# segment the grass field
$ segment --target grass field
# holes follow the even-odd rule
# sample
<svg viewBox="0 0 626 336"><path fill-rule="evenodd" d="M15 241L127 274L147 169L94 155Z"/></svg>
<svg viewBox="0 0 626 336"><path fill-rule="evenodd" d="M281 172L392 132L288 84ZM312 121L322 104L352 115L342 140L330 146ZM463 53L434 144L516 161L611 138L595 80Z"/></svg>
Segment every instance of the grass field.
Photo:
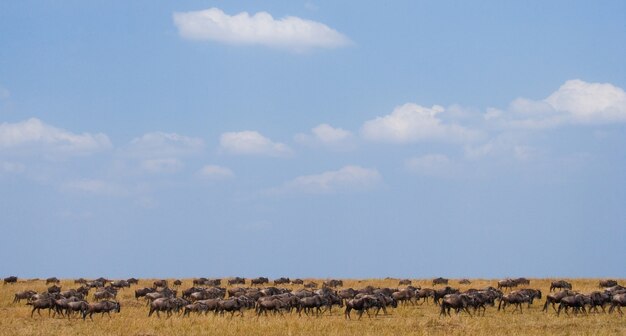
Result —
<svg viewBox="0 0 626 336"><path fill-rule="evenodd" d="M11 285L0 286L0 335L361 335L577 335L626 335L626 317L616 314L563 315L559 317L551 310L547 313L540 311L549 288L551 279L532 279L529 288L541 289L545 296L523 313L498 312L497 308L489 307L484 317L461 315L450 317L439 317L439 309L432 302L421 305L408 305L389 310L389 315L369 319L366 315L360 320L344 320L343 309L333 310L332 315L327 314L321 317L299 317L294 313L281 316L256 317L253 311L246 311L244 317L215 316L211 314L184 318L176 316L169 318L147 317L148 310L143 300L135 301L133 289L151 285L152 280L141 280L139 284L120 292L118 299L121 303L121 313L113 314L111 318L98 316L92 321L75 318L71 320L49 317L47 312L42 312L42 316L30 317L30 307L22 303L12 303L14 293L22 290L33 289L39 292L47 288L43 281L21 282ZM368 280L344 280L344 287L362 288L368 285L380 287L397 287L397 280L372 279ZM573 279L573 289L586 293L597 290L598 279ZM458 285L457 281L452 280L450 285L461 289L478 288L496 284L496 280L473 279L471 285ZM61 286L66 289L78 287L71 280L61 281ZM425 287L432 287L429 280L419 280L412 283ZM186 279L180 289L192 287L192 279ZM300 288L300 286L285 286L291 288ZM623 285L626 281L618 280Z"/></svg>

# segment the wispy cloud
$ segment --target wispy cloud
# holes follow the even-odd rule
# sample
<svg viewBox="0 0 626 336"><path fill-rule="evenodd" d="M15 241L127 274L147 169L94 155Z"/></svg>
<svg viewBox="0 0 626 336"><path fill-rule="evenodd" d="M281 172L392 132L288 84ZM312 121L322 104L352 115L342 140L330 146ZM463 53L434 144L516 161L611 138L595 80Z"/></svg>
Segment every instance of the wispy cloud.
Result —
<svg viewBox="0 0 626 336"><path fill-rule="evenodd" d="M100 133L94 134L88 133L76 134L47 124L36 118L32 118L27 120L15 123L4 123L0 124L0 150L20 149L21 154L43 151L44 155L51 157L59 155L81 155L88 154L112 148L111 140L104 134Z"/></svg>
<svg viewBox="0 0 626 336"><path fill-rule="evenodd" d="M251 15L245 11L231 16L216 7L204 10L185 12L178 12L173 14L174 23L178 29L180 35L184 38L195 40L205 40L237 45L260 45L295 50L304 50L314 48L334 48L351 44L350 40L344 35L322 23L293 16L288 16L281 19L276 19L266 12L261 12Z"/></svg>
<svg viewBox="0 0 626 336"><path fill-rule="evenodd" d="M232 170L228 168L216 165L206 165L200 169L197 174L200 178L211 180L221 180L233 178L235 175Z"/></svg>
<svg viewBox="0 0 626 336"><path fill-rule="evenodd" d="M220 149L226 153L238 155L254 155L261 156L282 157L291 155L292 151L288 146L282 143L272 141L272 140L255 131L242 131L240 132L231 132L223 133L220 137Z"/></svg>
<svg viewBox="0 0 626 336"><path fill-rule="evenodd" d="M382 182L382 178L379 172L375 169L371 169L350 165L334 171L329 171L318 174L310 175L300 176L286 183L282 186L271 190L271 193L277 194L286 193L298 193L323 194L339 192L362 191L370 189L378 185Z"/></svg>
<svg viewBox="0 0 626 336"><path fill-rule="evenodd" d="M446 110L441 106L435 105L430 108L411 103L408 103L401 106L396 107L391 114L373 119L365 122L360 130L362 135L366 140L394 143L409 143L423 141L434 141L465 142L474 140L480 137L480 132L455 124L446 124L437 116Z"/></svg>
<svg viewBox="0 0 626 336"><path fill-rule="evenodd" d="M295 136L296 141L305 145L312 146L320 146L335 150L344 150L352 148L355 146L354 136L351 132L341 128L336 128L326 124L321 124L313 128L312 127L310 134L300 133Z"/></svg>
<svg viewBox="0 0 626 336"><path fill-rule="evenodd" d="M204 141L198 138L181 135L176 133L156 132L150 132L134 139L130 143L123 151L126 155L142 158L152 158L177 157L196 154L202 151L204 147Z"/></svg>

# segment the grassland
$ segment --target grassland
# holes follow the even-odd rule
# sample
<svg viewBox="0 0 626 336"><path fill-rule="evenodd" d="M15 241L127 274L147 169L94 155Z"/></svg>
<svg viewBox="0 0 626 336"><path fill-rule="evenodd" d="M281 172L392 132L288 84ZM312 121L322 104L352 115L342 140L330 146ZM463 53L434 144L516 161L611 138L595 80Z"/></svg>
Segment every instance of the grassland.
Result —
<svg viewBox="0 0 626 336"><path fill-rule="evenodd" d="M184 318L176 316L169 318L146 317L148 310L143 301L135 301L134 294L135 286L121 291L118 297L122 307L120 314L113 314L111 318L98 316L92 321L48 317L47 311L40 316L30 317L30 307L22 303L12 303L14 292L30 289L41 291L46 289L45 281L21 282L0 287L0 335L297 335L508 335L626 335L626 316L622 317L618 314L595 314L557 317L554 312L544 313L541 309L544 298L522 313L500 312L489 306L485 317L470 317L464 314L447 318L439 317L439 309L432 303L402 306L391 310L389 315L348 321L344 319L342 310L333 310L332 315L327 314L321 317L300 317L296 314L256 318L253 311L246 311L245 317L195 316ZM369 285L381 287L397 287L397 280L372 279L368 280L344 280L345 287L360 288ZM586 292L597 290L598 279L573 279L572 283L575 290ZM451 285L462 289L479 288L496 284L495 280L473 279L471 285L460 285L452 280ZM531 279L530 288L540 288L544 294L548 293L551 279ZM64 280L61 284L64 289L76 287L71 280ZM429 280L413 282L423 287L432 287ZM150 286L153 280L141 280L139 286ZM192 287L191 279L186 279L181 288ZM622 284L626 283L623 279L618 281ZM286 286L294 288L299 286Z"/></svg>

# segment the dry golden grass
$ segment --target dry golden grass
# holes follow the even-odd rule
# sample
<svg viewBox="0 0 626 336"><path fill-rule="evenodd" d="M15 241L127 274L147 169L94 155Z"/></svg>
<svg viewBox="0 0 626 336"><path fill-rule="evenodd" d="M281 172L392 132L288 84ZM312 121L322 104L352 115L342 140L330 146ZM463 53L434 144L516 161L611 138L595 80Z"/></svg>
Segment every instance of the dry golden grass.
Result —
<svg viewBox="0 0 626 336"><path fill-rule="evenodd" d="M470 317L464 314L447 318L439 317L439 309L432 303L414 306L409 305L391 309L389 315L348 321L343 318L343 310L333 310L333 314L320 317L300 317L296 314L256 318L253 311L246 311L245 317L195 316L184 318L176 316L169 318L146 317L148 310L143 301L135 301L134 293L135 286L122 290L118 296L122 306L121 313L109 317L94 316L94 321L75 319L52 318L45 312L40 316L30 317L30 307L22 303L12 304L14 293L25 289L45 290L44 281L28 282L20 281L18 284L0 286L0 335L360 335L558 335L626 335L626 318L616 314L595 314L557 317L553 311L541 313L542 299L522 314L503 313L489 307L485 317ZM344 280L345 287L361 288L367 285L397 287L397 280L372 279L359 281L355 280ZM597 290L598 279L577 279L572 281L575 290L586 292ZM496 281L475 279L471 285L459 286L457 281L451 281L451 285L463 289L484 287L490 285L495 285ZM548 293L550 279L531 279L531 288L541 289L544 294ZM76 287L71 280L61 282L64 289ZM430 287L430 280L413 281L423 287ZM192 282L190 278L183 282L182 288L192 287ZM150 286L152 280L141 280L139 286Z"/></svg>

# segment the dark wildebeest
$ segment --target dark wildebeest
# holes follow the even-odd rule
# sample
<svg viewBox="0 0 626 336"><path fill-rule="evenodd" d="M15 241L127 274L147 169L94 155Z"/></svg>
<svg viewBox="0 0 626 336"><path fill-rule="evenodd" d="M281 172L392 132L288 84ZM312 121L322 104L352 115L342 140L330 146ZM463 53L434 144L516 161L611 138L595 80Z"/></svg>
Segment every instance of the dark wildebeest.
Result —
<svg viewBox="0 0 626 336"><path fill-rule="evenodd" d="M439 304L439 300L445 296L446 295L451 294L455 294L459 293L459 290L448 286L444 287L446 288L435 290L433 294L434 301L438 306Z"/></svg>
<svg viewBox="0 0 626 336"><path fill-rule="evenodd" d="M347 300L345 304L346 308L343 316L347 319L352 319L350 314L352 310L357 310L359 320L365 311L370 317L368 310L373 304L373 299L369 297L363 297L357 298Z"/></svg>
<svg viewBox="0 0 626 336"><path fill-rule="evenodd" d="M319 285L315 282L309 281L311 282L308 282L304 284L304 288L317 288L318 286Z"/></svg>
<svg viewBox="0 0 626 336"><path fill-rule="evenodd" d="M392 292L392 296L397 302L406 304L406 302L409 302L413 304L412 300L415 296L415 292L412 290L408 289L404 289L393 293Z"/></svg>
<svg viewBox="0 0 626 336"><path fill-rule="evenodd" d="M555 304L560 303L560 302L563 298L568 296L575 295L576 293L569 290L564 290L553 294L551 293L546 296L546 300L543 307L542 311L546 311L546 313L548 309L548 305L551 305L554 311L556 311L556 309Z"/></svg>
<svg viewBox="0 0 626 336"><path fill-rule="evenodd" d="M468 279L461 279L460 281L459 279L459 284L471 284L471 281Z"/></svg>
<svg viewBox="0 0 626 336"><path fill-rule="evenodd" d="M604 288L613 287L618 285L617 281L609 279L610 280L600 280L599 283L599 287Z"/></svg>
<svg viewBox="0 0 626 336"><path fill-rule="evenodd" d="M135 278L130 278L126 280L128 281L127 282L130 284L138 284L139 280Z"/></svg>
<svg viewBox="0 0 626 336"><path fill-rule="evenodd" d="M55 307L55 302L53 297L45 297L47 298L38 299L32 302L28 302L27 305L31 305L34 307L33 308L31 312L31 316L32 318L35 311L36 309L39 315L41 315L40 310L43 309L48 309L49 316L54 307Z"/></svg>
<svg viewBox="0 0 626 336"><path fill-rule="evenodd" d="M209 286L213 286L216 287L221 286L221 279L208 279L205 281L205 285Z"/></svg>
<svg viewBox="0 0 626 336"><path fill-rule="evenodd" d="M398 284L401 285L411 285L412 283L413 282L409 279L401 279Z"/></svg>
<svg viewBox="0 0 626 336"><path fill-rule="evenodd" d="M130 284L128 281L124 280L116 280L118 281L113 281L111 284L112 287L116 288L120 288L120 289L124 287L130 288Z"/></svg>
<svg viewBox="0 0 626 336"><path fill-rule="evenodd" d="M290 279L285 277L280 277L282 278L276 279L274 281L274 285L287 284L291 283L290 282Z"/></svg>
<svg viewBox="0 0 626 336"><path fill-rule="evenodd" d="M518 286L519 283L514 279L506 278L508 279L499 280L497 284L497 288L500 289L511 289Z"/></svg>
<svg viewBox="0 0 626 336"><path fill-rule="evenodd" d="M22 301L20 300L25 300L29 301L35 294L38 294L35 291L31 290L25 290L27 291L22 291L15 294L14 297L13 303L17 303Z"/></svg>
<svg viewBox="0 0 626 336"><path fill-rule="evenodd" d="M421 300L422 298L422 303L427 302L429 297L433 297L434 299L435 291L436 290L429 288L423 288L418 290L415 293L415 298L418 302L420 298Z"/></svg>
<svg viewBox="0 0 626 336"><path fill-rule="evenodd" d="M552 282L550 288L550 292L558 288L559 289L567 289L571 290L572 288L572 284L564 280L558 280Z"/></svg>
<svg viewBox="0 0 626 336"><path fill-rule="evenodd" d="M507 305L515 305L514 314L519 308L520 314L523 313L522 307L522 303L530 302L530 297L521 292L517 292L513 292L507 295L502 295L499 301L498 312L501 308L504 312Z"/></svg>
<svg viewBox="0 0 626 336"><path fill-rule="evenodd" d="M323 304L322 296L316 294L316 295L304 297L300 298L299 306L297 308L297 312L300 317L303 310L307 316L310 312L317 315L321 312L321 308Z"/></svg>
<svg viewBox="0 0 626 336"><path fill-rule="evenodd" d="M515 279L518 285L528 285L530 284L530 280L526 278L522 277Z"/></svg>
<svg viewBox="0 0 626 336"><path fill-rule="evenodd" d="M228 282L229 285L241 284L245 284L245 279L240 277L236 277L232 279L229 279Z"/></svg>
<svg viewBox="0 0 626 336"><path fill-rule="evenodd" d="M257 300L256 309L257 317L261 316L264 313L267 317L267 311L271 311L275 313L278 312L282 316L283 314L281 310L287 307L287 302L283 301L276 297L269 297L265 298L261 298L258 302Z"/></svg>
<svg viewBox="0 0 626 336"><path fill-rule="evenodd" d="M573 308L576 315L581 309L585 314L586 312L584 306L586 301L584 295L580 294L578 294L571 296L567 296L561 299L557 312L557 316L559 316L562 309L565 308L566 315L568 315L568 308Z"/></svg>
<svg viewBox="0 0 626 336"><path fill-rule="evenodd" d="M154 288L158 288L160 287L164 288L168 286L168 284L167 280L163 279L161 280L157 280L153 282L153 286Z"/></svg>
<svg viewBox="0 0 626 336"><path fill-rule="evenodd" d="M10 276L3 279L4 280L3 284L5 285L8 284L12 284L17 282L18 278L15 276Z"/></svg>
<svg viewBox="0 0 626 336"><path fill-rule="evenodd" d="M76 301L74 302L69 302L67 303L67 307L65 309L65 313L69 319L74 312L80 312L82 317L86 311L87 311L89 306L88 302L84 301Z"/></svg>
<svg viewBox="0 0 626 336"><path fill-rule="evenodd" d="M87 280L83 278L78 278L80 279L75 279L74 282L76 284L86 284L87 282Z"/></svg>
<svg viewBox="0 0 626 336"><path fill-rule="evenodd" d="M220 300L218 303L218 311L222 316L226 310L231 313L231 317L235 315L233 314L238 311L243 318L244 310L246 306L244 301L236 297L237 298L232 298L224 300Z"/></svg>
<svg viewBox="0 0 626 336"><path fill-rule="evenodd" d="M178 279L176 279L173 283L174 286L177 287L181 286L182 285L182 281Z"/></svg>
<svg viewBox="0 0 626 336"><path fill-rule="evenodd" d="M530 305L533 303L534 299L541 299L542 297L542 293L540 290L536 289L525 288L517 291L518 292L529 297L528 306L530 309Z"/></svg>
<svg viewBox="0 0 626 336"><path fill-rule="evenodd" d="M182 314L183 317L187 316L192 312L200 313L204 311L205 315L208 310L208 306L205 303L201 302L196 302L189 304L184 307L183 316Z"/></svg>
<svg viewBox="0 0 626 336"><path fill-rule="evenodd" d="M160 317L160 312L166 312L168 319L172 315L172 311L177 308L173 298L167 298L161 297L163 298L158 298L154 300L150 303L150 308L148 316L149 317L156 311L158 317Z"/></svg>
<svg viewBox="0 0 626 336"><path fill-rule="evenodd" d="M54 277L51 277L46 279L46 285L50 283L56 284L60 283L60 280L58 278Z"/></svg>
<svg viewBox="0 0 626 336"><path fill-rule="evenodd" d="M251 285L260 285L264 284L269 283L269 279L265 277L259 277L251 280Z"/></svg>
<svg viewBox="0 0 626 336"><path fill-rule="evenodd" d="M332 280L324 281L322 286L325 287L329 287L334 288L339 287L343 287L343 282L342 280L330 279Z"/></svg>
<svg viewBox="0 0 626 336"><path fill-rule="evenodd" d="M472 315L468 308L468 307L473 300L469 295L465 294L446 294L442 299L441 306L440 315L446 315L450 316L450 309L454 308L457 315L463 310L467 312L471 317Z"/></svg>
<svg viewBox="0 0 626 336"><path fill-rule="evenodd" d="M601 307L603 312L606 312L605 307L605 305L610 303L611 301L611 296L607 293L605 292L595 291L589 294L590 303L589 304L589 312L591 312L592 308L595 312L599 312L598 311L597 307L600 306Z"/></svg>
<svg viewBox="0 0 626 336"><path fill-rule="evenodd" d="M54 285L53 285L47 289L48 293L60 293L61 291L61 287Z"/></svg>
<svg viewBox="0 0 626 336"><path fill-rule="evenodd" d="M137 289L136 288L135 293L136 300L141 297L145 297L147 293L154 293L156 290L154 288L150 288L147 287L143 288Z"/></svg>
<svg viewBox="0 0 626 336"><path fill-rule="evenodd" d="M115 312L120 313L121 309L120 303L115 301L104 301L96 303L89 304L86 310L83 311L83 318L84 320L88 314L90 319L94 319L92 317L94 313L101 313L102 317L106 313L110 317L110 313L111 311Z"/></svg>
<svg viewBox="0 0 626 336"><path fill-rule="evenodd" d="M107 289L100 290L94 293L94 300L97 301L104 300L115 299L117 295L117 291L112 290L112 287L111 289L105 288Z"/></svg>
<svg viewBox="0 0 626 336"><path fill-rule="evenodd" d="M304 282L302 279L295 279L290 282L293 284L297 284L301 285L305 283Z"/></svg>
<svg viewBox="0 0 626 336"><path fill-rule="evenodd" d="M618 294L613 296L611 300L611 305L609 309L609 313L612 313L614 310L616 306L620 315L623 315L621 308L622 307L626 306L626 293L622 294Z"/></svg>
<svg viewBox="0 0 626 336"><path fill-rule="evenodd" d="M434 279L433 278L432 284L433 286L438 285L448 285L449 280L445 278L439 277Z"/></svg>

